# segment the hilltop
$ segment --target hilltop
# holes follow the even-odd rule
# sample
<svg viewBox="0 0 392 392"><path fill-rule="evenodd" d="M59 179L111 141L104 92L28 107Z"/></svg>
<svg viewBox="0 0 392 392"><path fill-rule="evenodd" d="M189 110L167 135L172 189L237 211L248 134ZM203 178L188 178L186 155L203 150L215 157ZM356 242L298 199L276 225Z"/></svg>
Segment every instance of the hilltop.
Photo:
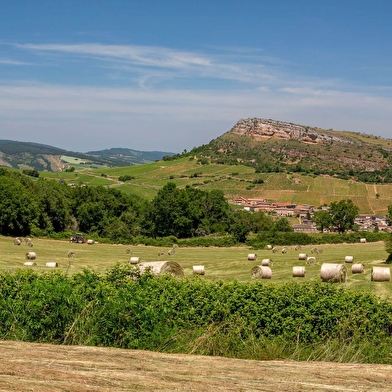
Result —
<svg viewBox="0 0 392 392"><path fill-rule="evenodd" d="M251 118L239 120L232 129L212 141L208 144L194 149L191 153L201 155L213 162L233 164L241 163L253 167L260 172L296 172L333 175L342 178L350 178L370 182L392 182L392 140L366 134L353 132L329 130L268 119Z"/></svg>
<svg viewBox="0 0 392 392"><path fill-rule="evenodd" d="M48 145L36 143L7 140L0 140L0 166L19 169L34 169L40 171L44 171L59 172L73 166L77 166L82 165L95 168L100 167L113 167L126 166L149 163L162 159L165 156L171 156L175 153L156 151L141 151L125 148L115 148L96 151L91 151L84 153L66 150Z"/></svg>

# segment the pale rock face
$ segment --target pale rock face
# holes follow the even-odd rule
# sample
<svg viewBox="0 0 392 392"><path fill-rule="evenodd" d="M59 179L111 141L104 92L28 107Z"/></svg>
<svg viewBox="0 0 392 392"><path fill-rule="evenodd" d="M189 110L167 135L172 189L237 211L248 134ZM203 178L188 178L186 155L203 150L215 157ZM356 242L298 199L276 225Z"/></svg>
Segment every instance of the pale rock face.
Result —
<svg viewBox="0 0 392 392"><path fill-rule="evenodd" d="M298 140L307 143L317 144L322 141L333 141L348 142L348 141L321 132L317 132L304 126L285 122L266 119L253 118L251 119L242 119L238 121L236 125L232 128L230 132L243 136L247 136L259 140L272 137L289 140Z"/></svg>

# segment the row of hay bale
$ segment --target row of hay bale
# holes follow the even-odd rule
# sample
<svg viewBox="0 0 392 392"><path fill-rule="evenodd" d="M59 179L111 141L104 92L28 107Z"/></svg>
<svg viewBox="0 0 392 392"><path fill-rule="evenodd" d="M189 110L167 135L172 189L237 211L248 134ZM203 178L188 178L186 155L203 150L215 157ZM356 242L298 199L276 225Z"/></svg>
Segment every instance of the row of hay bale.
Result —
<svg viewBox="0 0 392 392"><path fill-rule="evenodd" d="M320 277L323 282L340 283L346 282L347 278L347 269L344 264L334 263L323 263L320 270ZM391 279L390 267L381 267L373 266L371 273L371 281L380 282L392 280ZM272 271L270 267L266 265L259 265L252 268L251 273L251 278L256 279L272 279ZM306 269L304 266L293 266L292 271L292 277L305 277ZM363 264L352 264L352 273L364 273L365 271Z"/></svg>
<svg viewBox="0 0 392 392"><path fill-rule="evenodd" d="M24 241L24 244L30 247L33 247L33 243L31 238L25 238L23 239L19 237L17 237L13 240L13 244L18 246L22 244Z"/></svg>
<svg viewBox="0 0 392 392"><path fill-rule="evenodd" d="M49 268L56 268L58 267L58 263L56 262L48 262L44 265ZM27 261L23 264L26 266L35 266L37 265L36 262L32 261Z"/></svg>

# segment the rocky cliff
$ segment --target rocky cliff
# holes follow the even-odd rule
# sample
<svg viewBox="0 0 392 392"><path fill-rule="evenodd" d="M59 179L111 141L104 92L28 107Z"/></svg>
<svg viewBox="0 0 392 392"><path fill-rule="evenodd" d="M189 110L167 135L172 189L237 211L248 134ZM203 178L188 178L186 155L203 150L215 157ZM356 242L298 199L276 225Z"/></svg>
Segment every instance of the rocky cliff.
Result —
<svg viewBox="0 0 392 392"><path fill-rule="evenodd" d="M252 118L239 120L229 132L243 136L247 136L255 139L256 140L262 140L268 138L276 138L288 140L297 140L307 143L316 144L324 141L327 142L340 142L349 143L349 141L345 139L326 133L323 129L318 130L314 128L304 126L286 122L268 119Z"/></svg>

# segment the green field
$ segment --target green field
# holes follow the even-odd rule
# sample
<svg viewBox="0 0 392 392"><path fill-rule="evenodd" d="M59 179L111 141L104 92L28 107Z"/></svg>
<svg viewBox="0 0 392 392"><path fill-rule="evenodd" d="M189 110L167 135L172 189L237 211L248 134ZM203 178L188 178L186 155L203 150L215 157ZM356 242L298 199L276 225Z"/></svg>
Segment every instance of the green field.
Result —
<svg viewBox="0 0 392 392"><path fill-rule="evenodd" d="M267 284L281 283L292 280L292 266L306 266L306 278L295 278L298 282L309 281L320 281L320 268L323 263L343 263L346 255L354 256L354 263L364 263L366 273L352 275L351 270L351 264L346 263L348 274L348 278L345 286L361 291L373 292L386 297L392 297L392 282L371 282L370 278L372 266L385 266L386 253L383 242L359 244L323 245L318 246L323 252L317 255L311 254L311 246L303 247L299 252L292 247L287 247L288 254L276 253L266 250L257 250L257 261L247 261L247 254L256 252L245 247L223 248L177 248L173 256L168 256L167 251L171 248L162 248L147 246L131 246L132 254L127 254L128 245L96 244L92 245L84 244L74 244L67 241L62 241L43 239L33 239L33 249L23 244L19 246L13 245L13 239L9 237L0 237L0 270L12 271L18 268L33 268L37 271L45 272L54 270L45 266L47 262L58 262L58 270L71 274L79 272L87 268L103 273L118 263L128 263L131 256L137 256L142 261L172 260L179 263L187 276L192 275L193 265L204 265L207 274L202 279L210 280L214 279L247 281L252 282L250 272L253 267L261 264L261 259L270 258L273 262L272 270L273 274L271 281L265 280ZM36 266L32 267L24 267L25 255L29 250L37 253ZM316 257L316 265L307 265L305 261L298 261L298 252L309 254ZM68 251L73 251L77 254L75 258L67 258ZM158 250L164 250L166 255L158 257Z"/></svg>
<svg viewBox="0 0 392 392"><path fill-rule="evenodd" d="M128 194L132 193L151 200L163 186L170 181L182 188L188 185L203 190L221 189L226 197L230 201L240 196L252 198L266 198L272 201L315 205L316 207L343 199L351 199L360 209L360 213L382 215L386 214L388 206L392 204L392 184L367 184L343 180L327 176L310 176L294 174L276 173L267 173L257 174L253 168L240 165L220 165L216 164L202 165L195 160L187 158L181 158L174 161L160 161L149 164L123 167L95 169L79 166L74 173L64 172L41 172L40 177L56 180L62 180L67 183L82 184L97 186L114 187ZM119 177L125 175L134 176L132 180L124 182L119 181ZM252 184L253 180L263 179L264 183L260 184ZM293 178L300 178L300 184L294 184Z"/></svg>

